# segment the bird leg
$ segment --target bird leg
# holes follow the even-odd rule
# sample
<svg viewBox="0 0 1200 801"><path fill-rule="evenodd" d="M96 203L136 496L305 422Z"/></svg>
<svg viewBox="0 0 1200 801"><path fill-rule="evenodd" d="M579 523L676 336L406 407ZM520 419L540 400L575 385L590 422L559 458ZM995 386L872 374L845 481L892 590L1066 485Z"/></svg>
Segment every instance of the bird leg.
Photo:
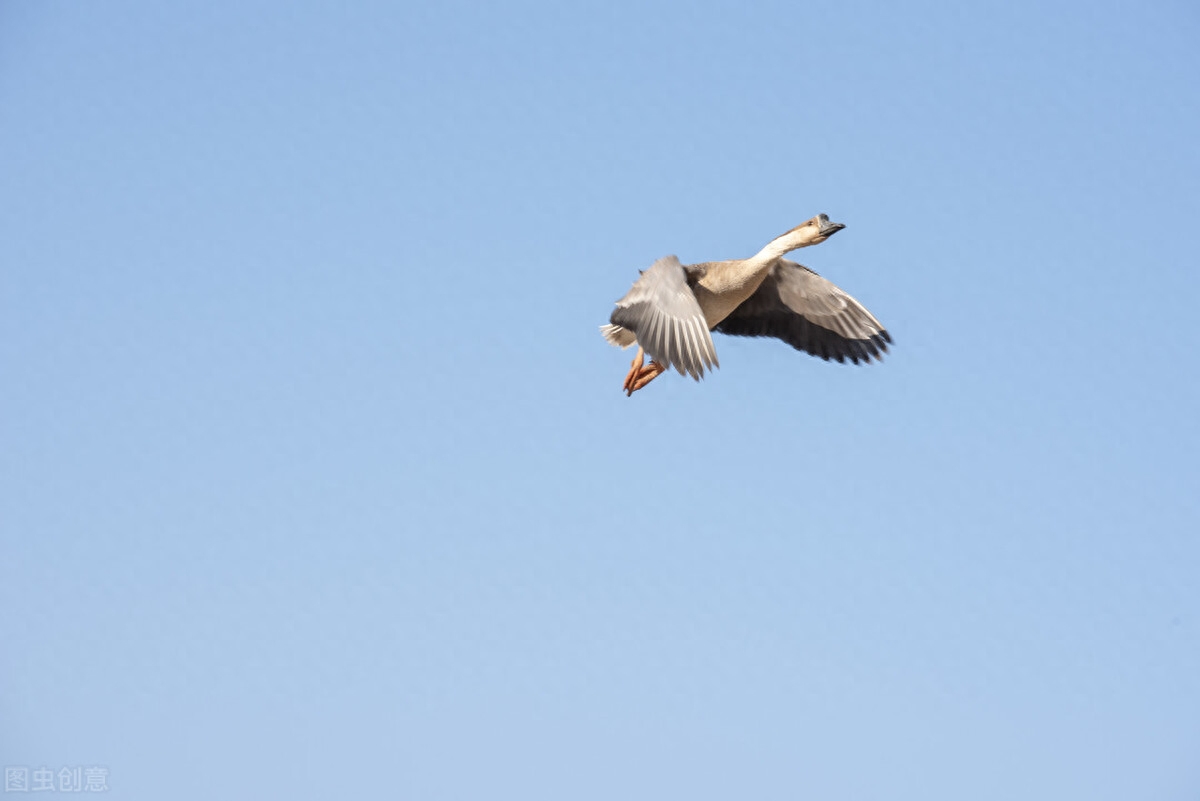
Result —
<svg viewBox="0 0 1200 801"><path fill-rule="evenodd" d="M652 360L649 364L644 366L644 350L639 346L637 353L632 363L631 368L623 384L623 388L630 397L634 392L644 387L667 369L664 365Z"/></svg>
<svg viewBox="0 0 1200 801"><path fill-rule="evenodd" d="M644 351L640 345L637 349L636 354L631 364L631 368L624 381L622 388L629 396L634 392L632 388L639 374L643 370L644 360Z"/></svg>
<svg viewBox="0 0 1200 801"><path fill-rule="evenodd" d="M644 387L658 376L667 370L667 367L656 361L651 361L648 365L641 369L628 389L627 394L629 397L634 392Z"/></svg>

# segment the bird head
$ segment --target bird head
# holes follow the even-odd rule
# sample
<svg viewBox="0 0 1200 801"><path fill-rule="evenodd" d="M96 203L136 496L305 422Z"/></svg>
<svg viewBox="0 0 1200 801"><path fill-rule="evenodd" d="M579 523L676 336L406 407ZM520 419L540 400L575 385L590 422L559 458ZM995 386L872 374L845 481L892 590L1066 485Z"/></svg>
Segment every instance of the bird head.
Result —
<svg viewBox="0 0 1200 801"><path fill-rule="evenodd" d="M828 215L822 213L817 215L791 230L784 235L796 242L796 247L804 247L822 243L828 238L845 227L842 223L830 222Z"/></svg>

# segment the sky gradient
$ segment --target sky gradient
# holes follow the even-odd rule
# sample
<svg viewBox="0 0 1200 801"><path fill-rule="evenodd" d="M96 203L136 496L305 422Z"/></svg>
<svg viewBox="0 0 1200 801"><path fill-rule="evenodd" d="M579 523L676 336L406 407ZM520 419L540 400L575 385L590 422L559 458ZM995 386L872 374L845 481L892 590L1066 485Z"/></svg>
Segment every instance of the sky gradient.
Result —
<svg viewBox="0 0 1200 801"><path fill-rule="evenodd" d="M113 798L220 797L466 799L1195 799L1200 789L1200 372L1197 367L1200 12L1190 3L438 3L176 3L3 0L0 24L0 764L30 767L105 766ZM668 253L690 262L745 256L819 211L848 227L798 258L860 299L896 338L882 365L829 365L774 341L715 337L721 368L699 384L668 374L627 400L619 389L629 361L596 331L640 270Z"/></svg>

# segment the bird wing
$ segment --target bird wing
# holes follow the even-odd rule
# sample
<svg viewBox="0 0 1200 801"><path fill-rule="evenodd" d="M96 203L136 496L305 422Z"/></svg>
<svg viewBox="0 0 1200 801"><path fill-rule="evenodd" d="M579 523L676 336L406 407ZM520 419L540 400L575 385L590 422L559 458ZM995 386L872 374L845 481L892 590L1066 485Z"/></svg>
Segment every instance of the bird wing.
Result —
<svg viewBox="0 0 1200 801"><path fill-rule="evenodd" d="M699 380L706 368L711 370L719 365L704 315L688 283L688 271L675 256L668 256L658 260L640 276L625 296L618 301L609 322L633 332L639 344L652 359Z"/></svg>
<svg viewBox="0 0 1200 801"><path fill-rule="evenodd" d="M715 327L715 331L740 336L767 336L781 339L795 348L828 360L843 362L848 358L855 364L881 358L892 338L875 317L855 299L831 282L804 266L781 258L756 292Z"/></svg>

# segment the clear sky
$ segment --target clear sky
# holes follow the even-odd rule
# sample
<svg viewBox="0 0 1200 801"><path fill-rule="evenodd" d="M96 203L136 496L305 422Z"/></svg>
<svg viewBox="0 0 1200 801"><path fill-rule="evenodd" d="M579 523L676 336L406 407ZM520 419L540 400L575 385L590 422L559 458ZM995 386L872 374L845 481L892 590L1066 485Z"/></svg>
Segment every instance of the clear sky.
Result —
<svg viewBox="0 0 1200 801"><path fill-rule="evenodd" d="M770 3L2 2L0 21L0 764L29 770L101 766L116 798L691 799L1187 799L1200 793L1200 376L1199 367L1200 15L1194 2ZM596 332L639 270L671 252L688 262L745 256L819 211L848 227L799 258L858 297L895 335L890 357L870 367L828 364L770 340L716 338L722 368L698 385L671 373L628 400L619 389L630 359Z"/></svg>

